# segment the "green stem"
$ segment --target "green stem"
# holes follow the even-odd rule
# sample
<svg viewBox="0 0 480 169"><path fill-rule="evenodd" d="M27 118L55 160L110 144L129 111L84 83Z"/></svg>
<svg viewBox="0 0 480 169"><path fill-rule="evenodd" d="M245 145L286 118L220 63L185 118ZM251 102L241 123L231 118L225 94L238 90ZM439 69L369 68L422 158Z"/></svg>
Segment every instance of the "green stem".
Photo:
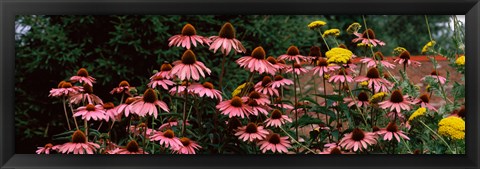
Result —
<svg viewBox="0 0 480 169"><path fill-rule="evenodd" d="M429 130L442 141L453 154L456 154L456 152L452 150L452 149L448 143L444 140L442 136L441 136L427 125L422 121L420 119L419 122Z"/></svg>
<svg viewBox="0 0 480 169"><path fill-rule="evenodd" d="M67 123L69 131L71 131L71 126L69 120L69 118L67 113L65 97L64 95L62 101L63 101L63 105L65 116Z"/></svg>
<svg viewBox="0 0 480 169"><path fill-rule="evenodd" d="M286 135L292 139L292 143L293 142L304 148L309 151L313 153L313 154L317 154L316 152L307 147L302 144L289 134L286 130L281 127L280 128Z"/></svg>

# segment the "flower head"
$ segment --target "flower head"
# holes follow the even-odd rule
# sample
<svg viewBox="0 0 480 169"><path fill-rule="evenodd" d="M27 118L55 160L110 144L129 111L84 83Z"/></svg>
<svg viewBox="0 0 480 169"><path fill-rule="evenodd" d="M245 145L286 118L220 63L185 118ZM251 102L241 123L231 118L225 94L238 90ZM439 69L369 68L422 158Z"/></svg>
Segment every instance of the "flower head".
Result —
<svg viewBox="0 0 480 169"><path fill-rule="evenodd" d="M465 64L465 55L462 55L455 60L455 64L459 66L464 66Z"/></svg>
<svg viewBox="0 0 480 169"><path fill-rule="evenodd" d="M140 116L146 116L147 114L152 115L157 119L158 113L157 105L159 107L166 112L169 112L169 109L166 103L157 99L157 95L154 90L150 88L151 89L147 89L141 98L141 99L136 100L133 102L131 104L130 110Z"/></svg>
<svg viewBox="0 0 480 169"><path fill-rule="evenodd" d="M190 49L192 45L196 47L197 46L197 42L202 45L204 44L209 45L210 42L211 44L211 40L202 36L197 35L194 26L190 24L186 24L182 29L182 30L181 34L172 36L168 39L169 43L168 46L170 47L174 45L183 47L187 49Z"/></svg>
<svg viewBox="0 0 480 169"><path fill-rule="evenodd" d="M357 33L360 28L362 27L359 23L355 22L351 24L350 24L347 29L347 33L350 34Z"/></svg>
<svg viewBox="0 0 480 169"><path fill-rule="evenodd" d="M362 34L358 33L355 33L353 34L357 36L357 38L353 39L352 42L356 42L361 41L361 43L368 44L372 44L373 46L377 46L377 44L381 46L384 46L385 44L386 43L377 39L376 38L374 31L371 29L366 29Z"/></svg>
<svg viewBox="0 0 480 169"><path fill-rule="evenodd" d="M401 91L400 90L396 90L392 92L392 93L389 100L385 101L379 103L380 107L384 109L389 109L390 107L390 111L396 110L397 113L401 112L401 110L407 110L407 111L411 109L410 106L411 102L407 100L408 96L407 95L403 96Z"/></svg>
<svg viewBox="0 0 480 169"><path fill-rule="evenodd" d="M87 140L86 136L82 131L78 130L73 133L72 137L72 141L58 146L58 152L65 154L73 153L74 154L94 154L100 147L97 143L87 142Z"/></svg>
<svg viewBox="0 0 480 169"><path fill-rule="evenodd" d="M94 85L91 83L96 83L95 78L89 76L88 71L84 68L80 68L78 71L76 76L73 76L69 79L74 83L76 82L85 83L89 85L92 86Z"/></svg>
<svg viewBox="0 0 480 169"><path fill-rule="evenodd" d="M260 146L260 150L264 153L269 150L273 152L273 153L277 152L282 153L286 153L288 152L288 148L293 147L290 145L290 141L288 140L288 136L284 137L282 137L278 134L274 133L271 133L266 139L259 142L256 144Z"/></svg>
<svg viewBox="0 0 480 169"><path fill-rule="evenodd" d="M326 52L327 60L328 63L332 63L345 64L350 60L353 54L350 50L337 47L336 47Z"/></svg>
<svg viewBox="0 0 480 169"><path fill-rule="evenodd" d="M358 151L356 150L362 151L362 150L367 148L368 145L372 145L377 143L375 134L370 132L365 132L359 128L355 128L351 133L345 134L345 135L340 141L339 145L345 148L346 149L350 149L354 151Z"/></svg>
<svg viewBox="0 0 480 169"><path fill-rule="evenodd" d="M378 133L380 135L384 135L383 139L387 141L389 141L393 139L395 136L395 138L399 143L400 141L400 137L406 140L410 140L408 136L406 136L404 132L398 129L397 124L396 126L395 122L390 122L386 128L384 129L380 129L380 131L376 133Z"/></svg>
<svg viewBox="0 0 480 169"><path fill-rule="evenodd" d="M88 104L87 106L83 106L78 108L76 112L73 116L76 117L80 116L85 120L90 121L90 119L97 121L106 120L107 118L105 111L102 105L98 105Z"/></svg>
<svg viewBox="0 0 480 169"><path fill-rule="evenodd" d="M329 36L333 36L338 37L340 34L340 30L338 29L329 29L325 31L324 32L322 36L324 37Z"/></svg>
<svg viewBox="0 0 480 169"><path fill-rule="evenodd" d="M138 143L134 140L133 140L129 142L126 147L118 148L112 151L111 154L146 154L146 152L144 152L142 148L139 147Z"/></svg>
<svg viewBox="0 0 480 169"><path fill-rule="evenodd" d="M50 91L49 97L66 97L77 94L83 91L83 88L82 88L78 86L74 86L69 82L62 81L58 84L58 88L54 88L51 90Z"/></svg>
<svg viewBox="0 0 480 169"><path fill-rule="evenodd" d="M424 116L427 111L427 109L423 107L418 108L412 115L411 114L408 120L409 121L411 121L417 118L417 117Z"/></svg>
<svg viewBox="0 0 480 169"><path fill-rule="evenodd" d="M230 116L229 117L229 118L237 116L238 117L244 118L251 114L254 111L246 104L244 103L249 99L247 98L241 98L237 96L235 96L230 100L228 100L220 102L216 107L217 109L221 111L222 114Z"/></svg>
<svg viewBox="0 0 480 169"><path fill-rule="evenodd" d="M294 61L298 64L299 64L303 61L306 60L305 56L300 55L299 49L295 46L291 45L287 50L286 54L280 55L277 59L289 61Z"/></svg>
<svg viewBox="0 0 480 169"><path fill-rule="evenodd" d="M292 119L287 116L288 115L283 115L281 111L277 109L274 109L271 113L270 117L269 118L265 120L266 127L272 126L275 127L280 127L287 122L292 122Z"/></svg>
<svg viewBox="0 0 480 169"><path fill-rule="evenodd" d="M172 130L169 129L163 132L159 131L155 131L155 132L156 133L149 137L151 141L160 141L160 145L164 145L165 147L170 148L173 150L175 150L183 146L179 138L177 138Z"/></svg>
<svg viewBox="0 0 480 169"><path fill-rule="evenodd" d="M189 139L190 138L183 137L179 139L182 144L182 146L180 146L173 150L174 153L179 154L196 154L196 150L203 148L194 141Z"/></svg>
<svg viewBox="0 0 480 169"><path fill-rule="evenodd" d="M438 134L449 137L453 139L460 140L465 138L465 122L462 118L455 116L450 116L440 120L440 122L438 124Z"/></svg>
<svg viewBox="0 0 480 169"><path fill-rule="evenodd" d="M240 137L238 138L244 141L248 141L252 142L255 140L262 140L267 137L266 136L268 133L269 132L262 127L264 126L257 126L257 125L253 123L249 123L245 126L243 126L238 128L236 133L234 135Z"/></svg>
<svg viewBox="0 0 480 169"><path fill-rule="evenodd" d="M197 84L199 83L193 84L192 84L190 88L193 92L194 93L198 94L201 97L207 96L213 99L218 99L220 102L222 99L221 93L220 91L215 89L212 83L208 82L204 82L203 84Z"/></svg>
<svg viewBox="0 0 480 169"><path fill-rule="evenodd" d="M254 72L255 71L261 74L264 73L268 73L274 75L277 70L277 68L272 64L268 61L265 59L266 55L265 50L261 47L256 47L252 52L251 56L244 56L240 58L236 61L240 66L244 68L248 68L250 72Z"/></svg>
<svg viewBox="0 0 480 169"><path fill-rule="evenodd" d="M205 71L209 76L211 72L211 70L205 66L202 62L198 61L197 60L195 54L190 50L186 50L183 54L180 60L173 62L174 66L171 71L171 75L175 75L181 79L179 80L188 80L192 79L195 80L199 80L200 76L205 77Z"/></svg>
<svg viewBox="0 0 480 169"><path fill-rule="evenodd" d="M423 45L425 46L423 47L421 52L424 53L425 53L431 50L436 43L436 42L432 40L433 41L429 41L427 44Z"/></svg>
<svg viewBox="0 0 480 169"><path fill-rule="evenodd" d="M407 51L404 47L398 47L394 48L394 49L392 53L395 55L400 55L402 52Z"/></svg>
<svg viewBox="0 0 480 169"><path fill-rule="evenodd" d="M220 31L218 36L211 36L210 39L212 42L209 49L214 51L215 54L218 49L225 55L228 55L232 49L235 53L239 52L240 53L245 53L246 51L245 47L244 47L240 41L235 38L235 30L232 24L227 22L222 27Z"/></svg>
<svg viewBox="0 0 480 169"><path fill-rule="evenodd" d="M317 20L318 21L314 21L308 24L308 28L310 29L314 29L319 28L327 24L327 23L323 21Z"/></svg>

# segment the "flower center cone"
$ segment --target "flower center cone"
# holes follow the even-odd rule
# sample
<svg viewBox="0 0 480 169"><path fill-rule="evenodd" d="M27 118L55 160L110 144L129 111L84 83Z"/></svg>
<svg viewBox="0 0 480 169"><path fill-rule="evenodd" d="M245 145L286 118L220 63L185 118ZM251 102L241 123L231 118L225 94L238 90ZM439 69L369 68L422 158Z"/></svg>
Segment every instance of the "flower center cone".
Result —
<svg viewBox="0 0 480 169"><path fill-rule="evenodd" d="M182 29L182 35L185 36L191 36L196 35L196 31L194 27L192 27L194 26L190 24L186 24Z"/></svg>

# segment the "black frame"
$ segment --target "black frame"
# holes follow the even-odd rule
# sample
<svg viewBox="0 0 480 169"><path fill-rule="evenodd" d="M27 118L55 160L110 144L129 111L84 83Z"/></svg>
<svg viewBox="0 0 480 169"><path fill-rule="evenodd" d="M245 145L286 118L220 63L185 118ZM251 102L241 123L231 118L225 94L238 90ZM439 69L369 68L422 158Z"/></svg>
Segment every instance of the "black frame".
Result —
<svg viewBox="0 0 480 169"><path fill-rule="evenodd" d="M71 0L67 1L49 0L0 0L1 24L0 41L0 163L1 168L134 168L479 168L480 155L479 138L480 119L478 115L479 109L478 102L480 94L477 89L480 79L478 66L480 54L480 0L474 0L334 0L232 0L227 2L220 0L163 0L159 1L143 0L138 1L130 0L91 0L87 1ZM74 15L139 14L418 14L422 15L449 14L457 14L466 15L466 53L468 57L466 65L466 101L467 119L466 155L346 155L342 156L332 155L328 156L312 155L201 155L192 156L178 155L173 156L157 155L138 155L132 156L114 155L55 155L14 154L15 144L14 123L14 88L15 56L14 25L15 15L28 15L27 14Z"/></svg>

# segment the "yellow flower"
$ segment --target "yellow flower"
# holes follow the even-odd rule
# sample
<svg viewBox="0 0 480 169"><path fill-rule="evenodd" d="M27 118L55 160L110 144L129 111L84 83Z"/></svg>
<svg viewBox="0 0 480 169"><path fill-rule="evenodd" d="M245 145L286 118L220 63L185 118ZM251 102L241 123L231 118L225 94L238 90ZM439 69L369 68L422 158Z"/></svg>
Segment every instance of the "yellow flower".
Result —
<svg viewBox="0 0 480 169"><path fill-rule="evenodd" d="M393 54L396 55L400 55L402 52L407 51L405 48L401 47L396 47L395 49L394 47Z"/></svg>
<svg viewBox="0 0 480 169"><path fill-rule="evenodd" d="M236 96L241 93L242 89L245 87L247 83L244 83L240 85L232 92L232 97Z"/></svg>
<svg viewBox="0 0 480 169"><path fill-rule="evenodd" d="M465 57L466 56L462 55L456 59L455 63L460 66L464 66L465 64Z"/></svg>
<svg viewBox="0 0 480 169"><path fill-rule="evenodd" d="M425 109L427 108L422 107L418 109L409 117L408 121L411 121L420 116L426 115L425 114L427 110Z"/></svg>
<svg viewBox="0 0 480 169"><path fill-rule="evenodd" d="M427 43L422 49L422 53L425 53L429 51L436 43L435 41L431 41Z"/></svg>
<svg viewBox="0 0 480 169"><path fill-rule="evenodd" d="M358 32L358 30L362 27L359 23L355 22L350 25L349 26L347 29L347 33L350 34L354 34L352 33Z"/></svg>
<svg viewBox="0 0 480 169"><path fill-rule="evenodd" d="M368 81L363 81L359 83L361 86L367 86L368 85Z"/></svg>
<svg viewBox="0 0 480 169"><path fill-rule="evenodd" d="M374 103L378 103L383 100L383 99L386 95L386 93L384 92L381 92L374 94L369 101L369 103L374 104Z"/></svg>
<svg viewBox="0 0 480 169"><path fill-rule="evenodd" d="M458 139L456 140L464 139L465 137L465 121L462 119L456 116L450 116L440 120L440 122L438 124L439 128L438 129L438 134L449 137L453 139Z"/></svg>
<svg viewBox="0 0 480 169"><path fill-rule="evenodd" d="M337 48L332 48L332 49L326 52L327 60L328 63L341 63L346 64L353 54L350 50L336 47Z"/></svg>
<svg viewBox="0 0 480 169"><path fill-rule="evenodd" d="M431 91L431 86L429 85L427 85L425 89L429 92Z"/></svg>
<svg viewBox="0 0 480 169"><path fill-rule="evenodd" d="M329 36L339 36L340 34L340 30L338 29L328 29L330 30L326 30L323 34L322 36L324 37Z"/></svg>
<svg viewBox="0 0 480 169"><path fill-rule="evenodd" d="M325 80L327 80L331 77L330 76L329 74L324 74L324 76L323 76Z"/></svg>
<svg viewBox="0 0 480 169"><path fill-rule="evenodd" d="M326 22L318 20L316 21L314 21L309 24L308 23L308 28L312 29L319 28L327 24L326 23Z"/></svg>
<svg viewBox="0 0 480 169"><path fill-rule="evenodd" d="M368 46L369 47L373 47L373 45L371 44L359 43L358 42L357 47L364 47Z"/></svg>

